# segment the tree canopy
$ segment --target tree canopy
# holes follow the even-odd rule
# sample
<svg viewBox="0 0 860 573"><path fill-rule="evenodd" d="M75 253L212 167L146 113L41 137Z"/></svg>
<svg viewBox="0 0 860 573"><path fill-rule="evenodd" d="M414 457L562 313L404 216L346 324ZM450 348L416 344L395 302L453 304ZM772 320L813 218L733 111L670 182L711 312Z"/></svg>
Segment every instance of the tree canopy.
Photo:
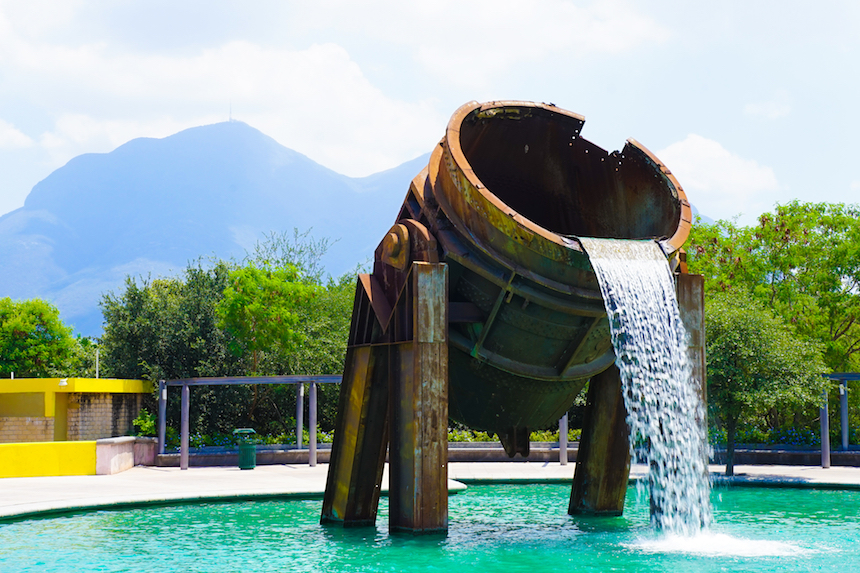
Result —
<svg viewBox="0 0 860 573"><path fill-rule="evenodd" d="M228 282L230 266L220 261L206 269L200 262L188 266L181 277L137 280L127 277L124 291L118 294L110 293L103 295L101 305L105 321L105 331L102 339L103 367L109 375L125 378L157 380L196 377L237 375L242 372L240 361L228 351L228 334L218 327L215 308Z"/></svg>
<svg viewBox="0 0 860 573"><path fill-rule="evenodd" d="M688 248L690 271L705 275L707 292L737 290L748 293L792 325L800 336L820 341L827 366L834 371L860 370L860 208L855 205L794 202L776 206L774 212L761 215L755 227L742 227L726 220L710 225L697 224L693 227Z"/></svg>
<svg viewBox="0 0 860 573"><path fill-rule="evenodd" d="M727 436L727 475L732 475L736 428L743 418L762 414L773 407L780 406L791 408L821 402L822 392L828 382L820 375L826 370L818 344L800 339L784 321L751 297L736 291L718 292L708 298L705 311L708 377L708 400L711 408L725 425Z"/></svg>
<svg viewBox="0 0 860 573"><path fill-rule="evenodd" d="M37 377L68 376L73 374L76 341L72 336L72 329L63 324L59 317L59 312L56 307L40 299L14 301L7 297L0 299L0 375L7 377L13 373L19 377Z"/></svg>
<svg viewBox="0 0 860 573"><path fill-rule="evenodd" d="M302 339L302 335L296 328L299 322L298 309L309 302L316 292L315 285L303 282L298 269L294 265L258 267L253 261L244 266L230 271L227 286L216 306L216 313L219 318L218 326L226 330L231 335L230 349L239 356L249 351L252 356L252 374L258 374L260 352L286 355Z"/></svg>
<svg viewBox="0 0 860 573"><path fill-rule="evenodd" d="M103 369L107 375L155 380L218 376L309 374L336 374L342 371L355 288L355 273L348 273L339 279L324 279L320 260L331 242L311 239L307 233L271 234L241 263L222 261L190 264L180 277L136 280L128 276L123 292L104 294L101 304L105 319L105 332L102 343ZM291 431L290 420L295 411L295 387L265 386L193 387L192 425L202 432L228 432L237 427L251 425L260 432L276 434ZM335 420L338 388L333 385L320 386L320 426L331 429ZM168 418L175 421L178 415L178 404L169 406Z"/></svg>

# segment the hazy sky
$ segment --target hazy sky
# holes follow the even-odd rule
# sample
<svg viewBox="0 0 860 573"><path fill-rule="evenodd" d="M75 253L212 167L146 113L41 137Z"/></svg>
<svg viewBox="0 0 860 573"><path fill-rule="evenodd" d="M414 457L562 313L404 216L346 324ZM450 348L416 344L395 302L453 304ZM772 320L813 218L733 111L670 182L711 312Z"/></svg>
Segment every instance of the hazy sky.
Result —
<svg viewBox="0 0 860 573"><path fill-rule="evenodd" d="M433 149L454 109L469 100L518 99L550 102L586 116L583 136L610 151L632 136L656 153L677 176L698 210L716 219L741 215L745 224L780 201L860 202L856 133L860 130L860 2L714 1L424 1L142 1L0 1L0 215L21 206L31 187L77 154L109 151L134 137L163 137L188 127L227 120L232 115L326 166L355 177L386 169Z"/></svg>

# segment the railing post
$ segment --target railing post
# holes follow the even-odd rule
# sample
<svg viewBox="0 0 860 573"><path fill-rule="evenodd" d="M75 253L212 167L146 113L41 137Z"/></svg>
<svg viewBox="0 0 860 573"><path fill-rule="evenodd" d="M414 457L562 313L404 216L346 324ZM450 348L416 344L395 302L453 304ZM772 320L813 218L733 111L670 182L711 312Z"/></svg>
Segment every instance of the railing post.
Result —
<svg viewBox="0 0 860 573"><path fill-rule="evenodd" d="M841 409L840 413L841 427L842 448L843 452L848 450L849 442L849 428L848 403L847 380L839 380L840 403Z"/></svg>
<svg viewBox="0 0 860 573"><path fill-rule="evenodd" d="M565 413L559 421L559 461L560 465L568 465L568 413Z"/></svg>
<svg viewBox="0 0 860 573"><path fill-rule="evenodd" d="M188 384L182 384L181 407L180 450L180 470L188 470L189 442L189 428L190 406L190 388Z"/></svg>
<svg viewBox="0 0 860 573"><path fill-rule="evenodd" d="M824 390L823 395L823 402L820 408L821 440L821 462L822 468L830 468L831 464L830 453L829 421L828 404L828 399L827 390Z"/></svg>
<svg viewBox="0 0 860 573"><path fill-rule="evenodd" d="M167 395L167 388L165 380L159 380L158 391L158 450L158 454L165 454L166 429L166 417Z"/></svg>
<svg viewBox="0 0 860 573"><path fill-rule="evenodd" d="M304 403L304 384L300 381L297 385L297 402L296 425L296 433L297 449L302 450L303 432L303 427L304 423L303 419Z"/></svg>
<svg viewBox="0 0 860 573"><path fill-rule="evenodd" d="M317 464L317 383L312 381L309 386L309 466L314 468Z"/></svg>

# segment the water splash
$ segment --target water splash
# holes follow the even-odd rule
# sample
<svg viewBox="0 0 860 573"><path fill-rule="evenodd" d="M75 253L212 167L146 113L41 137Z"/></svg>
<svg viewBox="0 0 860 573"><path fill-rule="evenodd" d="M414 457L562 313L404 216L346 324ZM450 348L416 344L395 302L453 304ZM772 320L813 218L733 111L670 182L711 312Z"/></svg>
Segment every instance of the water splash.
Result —
<svg viewBox="0 0 860 573"><path fill-rule="evenodd" d="M697 555L711 557L795 557L820 552L822 550L804 547L791 543L771 540L747 539L720 533L706 532L701 532L695 535L683 536L670 534L652 538L644 538L631 543L621 544L626 548L654 554L676 554Z"/></svg>
<svg viewBox="0 0 860 573"><path fill-rule="evenodd" d="M711 519L710 490L707 474L707 441L703 426L704 414L699 392L699 383L692 378L692 370L687 354L687 334L680 319L673 278L664 255L655 242L580 238L598 278L609 318L612 341L621 378L631 440L631 454L649 466L648 478L652 523L664 531L690 536L709 525Z"/></svg>

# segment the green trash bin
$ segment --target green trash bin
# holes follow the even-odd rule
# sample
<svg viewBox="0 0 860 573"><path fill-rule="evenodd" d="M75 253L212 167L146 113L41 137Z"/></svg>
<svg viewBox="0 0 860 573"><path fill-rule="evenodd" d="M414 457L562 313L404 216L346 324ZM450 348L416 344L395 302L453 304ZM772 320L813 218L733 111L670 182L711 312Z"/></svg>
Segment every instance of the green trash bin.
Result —
<svg viewBox="0 0 860 573"><path fill-rule="evenodd" d="M242 470L256 468L256 445L255 430L250 428L241 428L234 430L233 434L238 444L238 467Z"/></svg>

